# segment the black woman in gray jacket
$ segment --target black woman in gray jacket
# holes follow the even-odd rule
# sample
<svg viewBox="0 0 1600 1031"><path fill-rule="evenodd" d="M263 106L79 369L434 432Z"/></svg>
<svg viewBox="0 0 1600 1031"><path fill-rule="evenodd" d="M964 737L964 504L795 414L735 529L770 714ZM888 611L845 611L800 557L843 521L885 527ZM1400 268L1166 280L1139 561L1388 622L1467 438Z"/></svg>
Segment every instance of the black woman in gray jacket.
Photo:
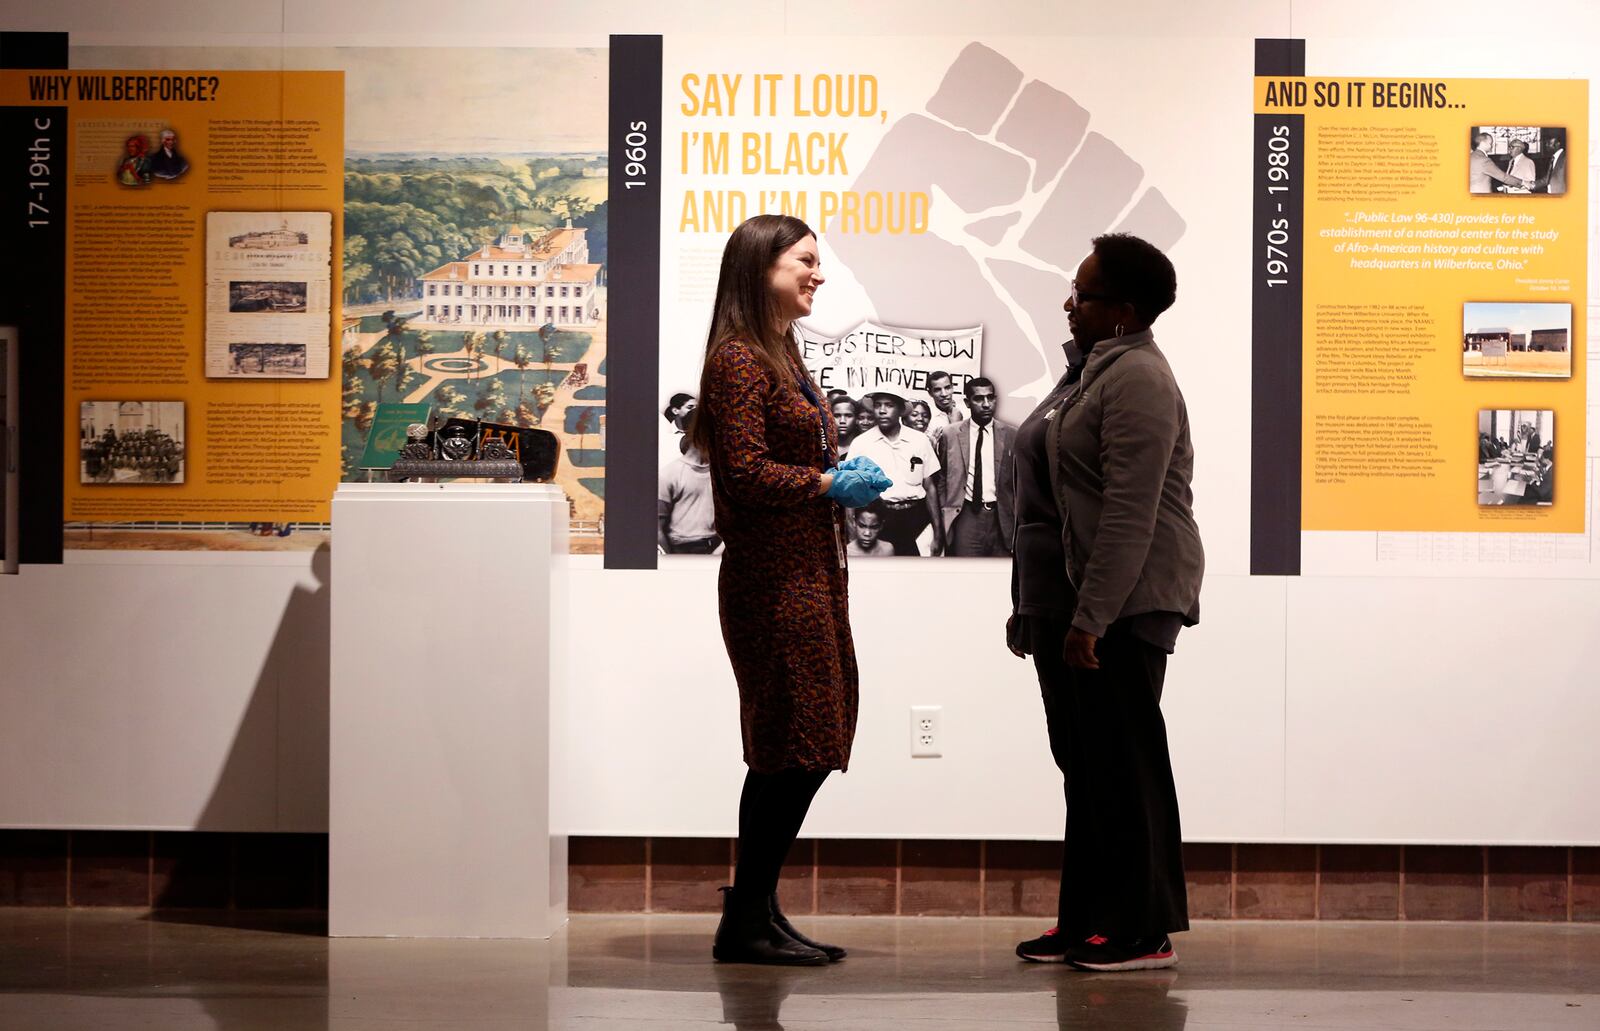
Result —
<svg viewBox="0 0 1600 1031"><path fill-rule="evenodd" d="M1058 924L1044 935L1018 945L1019 957L1098 971L1146 969L1176 965L1170 933L1189 929L1178 807L1160 702L1167 658L1182 627L1197 623L1204 556L1192 508L1193 453L1185 401L1149 327L1177 297L1174 266L1156 247L1134 236L1099 236L1076 274L1065 308L1072 333L1067 374L1017 432L1014 614L1007 625L1008 644L1017 655L1032 655L1040 679L1053 757L1064 776L1067 807Z"/></svg>

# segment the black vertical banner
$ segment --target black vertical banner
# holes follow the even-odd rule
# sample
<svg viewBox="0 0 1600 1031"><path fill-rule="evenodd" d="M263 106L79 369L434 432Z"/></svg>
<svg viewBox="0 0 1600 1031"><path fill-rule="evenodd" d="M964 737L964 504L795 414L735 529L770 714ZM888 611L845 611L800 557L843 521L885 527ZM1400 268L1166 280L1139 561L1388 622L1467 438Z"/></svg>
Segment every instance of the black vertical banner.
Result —
<svg viewBox="0 0 1600 1031"><path fill-rule="evenodd" d="M656 568L656 511L658 436L659 298L662 126L662 37L616 34L610 38L607 339L606 528L604 566L609 569Z"/></svg>
<svg viewBox="0 0 1600 1031"><path fill-rule="evenodd" d="M1304 115L1275 113L1254 115L1253 233L1251 253L1252 325L1251 571L1254 575L1298 575L1300 569L1302 430L1303 279ZM1256 39L1255 76L1304 76L1304 40Z"/></svg>
<svg viewBox="0 0 1600 1031"><path fill-rule="evenodd" d="M0 107L0 283L0 322L17 326L19 415L19 560L24 563L59 563L62 559L65 332L65 283L67 234L68 124L66 107ZM58 33L0 33L0 68L65 68L66 35Z"/></svg>

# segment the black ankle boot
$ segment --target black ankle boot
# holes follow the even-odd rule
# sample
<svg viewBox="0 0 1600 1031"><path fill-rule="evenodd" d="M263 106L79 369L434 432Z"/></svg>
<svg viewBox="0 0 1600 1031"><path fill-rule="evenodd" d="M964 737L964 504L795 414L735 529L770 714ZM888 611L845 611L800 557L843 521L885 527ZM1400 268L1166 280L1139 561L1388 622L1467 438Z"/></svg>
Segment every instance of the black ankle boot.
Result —
<svg viewBox="0 0 1600 1031"><path fill-rule="evenodd" d="M825 954L829 962L836 962L846 957L848 951L842 947L818 942L799 932L781 911L776 894L769 899L774 923L781 931L800 944L819 951Z"/></svg>
<svg viewBox="0 0 1600 1031"><path fill-rule="evenodd" d="M714 939L713 956L717 961L761 964L811 966L826 964L829 960L826 953L800 943L789 936L775 924L770 898L765 896L749 897L730 887L723 887L723 915Z"/></svg>

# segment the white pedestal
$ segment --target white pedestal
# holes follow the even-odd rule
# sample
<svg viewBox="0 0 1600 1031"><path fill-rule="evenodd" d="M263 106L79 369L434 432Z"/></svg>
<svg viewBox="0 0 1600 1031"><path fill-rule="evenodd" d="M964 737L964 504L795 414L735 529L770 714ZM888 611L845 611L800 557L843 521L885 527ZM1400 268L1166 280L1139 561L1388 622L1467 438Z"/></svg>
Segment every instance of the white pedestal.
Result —
<svg viewBox="0 0 1600 1031"><path fill-rule="evenodd" d="M563 491L549 484L342 484L334 496L331 599L329 934L339 936L547 938L566 918L566 824L559 813L558 756L566 670L566 578L568 507Z"/></svg>

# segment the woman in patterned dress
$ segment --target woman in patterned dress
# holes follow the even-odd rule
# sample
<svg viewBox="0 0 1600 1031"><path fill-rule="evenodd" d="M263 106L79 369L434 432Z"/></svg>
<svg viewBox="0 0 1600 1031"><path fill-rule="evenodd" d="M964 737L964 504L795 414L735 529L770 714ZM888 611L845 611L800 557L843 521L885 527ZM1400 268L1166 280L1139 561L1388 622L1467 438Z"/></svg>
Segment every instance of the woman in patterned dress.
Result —
<svg viewBox="0 0 1600 1031"><path fill-rule="evenodd" d="M739 856L733 887L724 889L724 912L712 953L720 961L813 965L841 959L845 950L813 941L793 928L776 904L778 874L817 790L830 771L847 768L857 715L857 669L849 625L841 502L856 508L874 499L890 483L871 462L836 465L837 431L819 390L802 363L791 324L810 312L814 293L824 280L815 236L804 222L787 216L761 215L745 222L732 233L723 255L702 377L699 408L689 429L690 445L709 457L717 531L725 542L719 580L720 624L738 687L746 775L739 812Z"/></svg>

